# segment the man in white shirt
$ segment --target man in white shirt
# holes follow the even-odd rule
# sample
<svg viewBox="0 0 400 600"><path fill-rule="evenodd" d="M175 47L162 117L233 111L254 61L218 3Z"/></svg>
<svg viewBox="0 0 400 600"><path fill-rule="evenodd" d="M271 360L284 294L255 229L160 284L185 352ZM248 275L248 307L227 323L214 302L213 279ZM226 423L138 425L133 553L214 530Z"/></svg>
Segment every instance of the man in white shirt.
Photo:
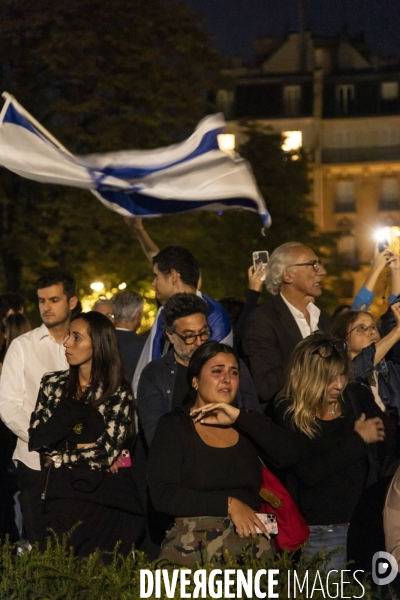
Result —
<svg viewBox="0 0 400 600"><path fill-rule="evenodd" d="M5 357L0 383L0 416L9 429L18 437L13 459L17 461L17 471L20 494L19 498L28 539L32 543L40 540L44 530L42 523L42 514L37 487L40 471L39 453L28 451L28 432L31 414L35 407L42 376L48 372L68 369L63 342L67 336L72 310L77 306L76 285L71 275L61 272L51 272L38 279L36 287L38 296L40 314L43 322L41 326L15 339L11 344Z"/></svg>
<svg viewBox="0 0 400 600"><path fill-rule="evenodd" d="M266 289L273 294L273 298L268 302L254 309L247 318L242 343L244 352L249 359L250 369L261 403L265 404L271 401L282 388L285 382L285 371L294 348L304 338L319 329L325 329L329 324L330 317L315 306L315 299L322 294L321 282L326 273L324 266L312 249L298 242L290 242L280 246L271 254L266 277Z"/></svg>

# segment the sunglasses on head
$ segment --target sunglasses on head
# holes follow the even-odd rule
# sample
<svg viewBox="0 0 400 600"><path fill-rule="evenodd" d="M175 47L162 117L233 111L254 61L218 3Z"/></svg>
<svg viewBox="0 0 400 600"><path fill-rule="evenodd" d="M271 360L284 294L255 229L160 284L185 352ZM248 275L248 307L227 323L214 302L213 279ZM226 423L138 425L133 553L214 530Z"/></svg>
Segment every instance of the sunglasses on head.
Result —
<svg viewBox="0 0 400 600"><path fill-rule="evenodd" d="M347 343L343 340L337 339L331 339L333 340L328 340L324 342L319 346L312 351L310 355L317 354L322 358L329 358L333 353L335 351L341 355L346 355L347 351Z"/></svg>

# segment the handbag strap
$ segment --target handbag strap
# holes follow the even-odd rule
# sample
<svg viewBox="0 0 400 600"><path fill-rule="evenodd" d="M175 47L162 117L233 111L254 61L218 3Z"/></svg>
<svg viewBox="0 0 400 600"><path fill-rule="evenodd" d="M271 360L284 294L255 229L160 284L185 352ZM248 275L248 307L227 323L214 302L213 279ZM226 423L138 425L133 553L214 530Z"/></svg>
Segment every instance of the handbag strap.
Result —
<svg viewBox="0 0 400 600"><path fill-rule="evenodd" d="M283 503L279 497L274 494L271 490L266 488L262 486L259 491L259 494L264 501L269 503L275 509L282 505L283 505ZM259 459L262 465L262 467L268 471L268 470L261 458L258 456Z"/></svg>

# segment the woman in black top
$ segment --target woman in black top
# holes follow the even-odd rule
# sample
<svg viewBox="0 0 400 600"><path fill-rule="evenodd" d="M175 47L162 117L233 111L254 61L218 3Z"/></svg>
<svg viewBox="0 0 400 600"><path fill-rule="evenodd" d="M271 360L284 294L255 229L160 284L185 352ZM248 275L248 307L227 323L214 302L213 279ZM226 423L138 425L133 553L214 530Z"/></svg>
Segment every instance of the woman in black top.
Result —
<svg viewBox="0 0 400 600"><path fill-rule="evenodd" d="M77 522L81 521L69 540L78 555L86 555L98 548L112 551L117 541L121 540L120 550L127 555L144 530L144 516L129 469L120 468L116 474L108 471L124 447L130 421L132 394L129 383L125 380L114 327L108 318L97 312L80 313L71 323L68 337L64 343L70 370L44 374L42 378L37 403L31 417L29 449L40 452L43 476L40 490L47 525L60 535L69 531Z"/></svg>
<svg viewBox="0 0 400 600"><path fill-rule="evenodd" d="M230 405L236 395L239 379L238 360L231 347L215 342L207 342L196 350L190 361L188 369L188 381L191 386L191 401L183 407L161 417L150 449L149 462L149 485L152 500L156 509L175 517L175 524L165 537L160 556L190 567L214 557L221 560L226 549L237 559L250 538L254 538L254 552L256 556L273 557L273 551L265 528L256 515L260 505L261 464L258 455L283 467L294 463L299 458L293 435L279 428L263 415L234 408L235 423L220 424L217 420L207 427L209 417L204 420L197 415L209 405ZM264 535L256 535L257 525Z"/></svg>
<svg viewBox="0 0 400 600"><path fill-rule="evenodd" d="M303 456L294 468L299 506L310 528L309 542L303 551L310 557L323 547L329 551L346 544L348 525L356 505L365 487L369 468L368 445L378 442L382 445L385 435L386 417L369 395L364 393L358 384L349 384L347 390L343 393L349 377L350 369L346 343L323 334L310 336L299 343L293 354L288 379L277 403L277 415L282 425L295 432ZM332 556L327 568L339 570L347 560L345 549Z"/></svg>

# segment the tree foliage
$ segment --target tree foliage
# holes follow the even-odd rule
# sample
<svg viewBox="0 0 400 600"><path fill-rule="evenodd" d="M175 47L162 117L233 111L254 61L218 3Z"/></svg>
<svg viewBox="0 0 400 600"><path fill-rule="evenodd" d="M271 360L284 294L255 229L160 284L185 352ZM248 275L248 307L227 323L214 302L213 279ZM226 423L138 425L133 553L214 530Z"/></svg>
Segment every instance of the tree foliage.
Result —
<svg viewBox="0 0 400 600"><path fill-rule="evenodd" d="M73 153L87 153L126 149L158 147L186 137L198 120L212 109L209 100L216 86L220 61L198 21L185 4L172 0L115 0L108 2L93 0L70 0L63 2L48 0L4 0L0 6L0 76L2 88L9 92ZM17 288L22 280L29 283L43 269L59 266L72 269L78 278L90 278L92 270L109 272L116 268L124 270L123 261L128 256L136 263L135 251L131 252L131 238L120 217L107 210L88 192L32 183L2 170L0 178L0 240L5 282L9 288ZM146 264L140 255L139 266Z"/></svg>
<svg viewBox="0 0 400 600"><path fill-rule="evenodd" d="M63 2L48 0L3 0L0 6L0 77L3 89L9 92L73 153L105 152L131 148L154 148L184 139L202 116L215 109L209 101L218 87L221 62L198 21L186 5L175 0L115 0L108 2L93 0L70 0ZM70 270L76 277L80 288L87 291L90 282L103 276L112 281L112 287L124 280L129 286L141 288L151 281L151 269L136 240L119 215L110 211L87 191L31 182L2 169L0 176L0 248L3 270L3 284L12 290L20 287L29 294L34 280L44 270L59 267ZM247 124L247 141L238 149L250 162L273 219L273 224L265 239L261 234L261 222L258 216L249 212L199 213L166 217L147 221L146 227L160 248L170 244L184 245L196 255L202 267L204 292L218 298L228 295L244 296L247 285L247 272L253 250L270 250L291 238L316 246L318 239L312 217L312 206L307 199L309 188L306 159L291 160L282 153L280 136L272 135Z"/></svg>
<svg viewBox="0 0 400 600"><path fill-rule="evenodd" d="M282 139L280 135L261 128L254 122L244 122L242 130L246 140L240 147L240 152L251 164L259 187L272 217L272 227L267 231L266 238L267 246L270 251L288 241L297 241L312 245L313 241L318 243L318 233L313 217L313 205L309 198L310 186L307 161L304 155L301 151L294 153L286 153L282 151Z"/></svg>

